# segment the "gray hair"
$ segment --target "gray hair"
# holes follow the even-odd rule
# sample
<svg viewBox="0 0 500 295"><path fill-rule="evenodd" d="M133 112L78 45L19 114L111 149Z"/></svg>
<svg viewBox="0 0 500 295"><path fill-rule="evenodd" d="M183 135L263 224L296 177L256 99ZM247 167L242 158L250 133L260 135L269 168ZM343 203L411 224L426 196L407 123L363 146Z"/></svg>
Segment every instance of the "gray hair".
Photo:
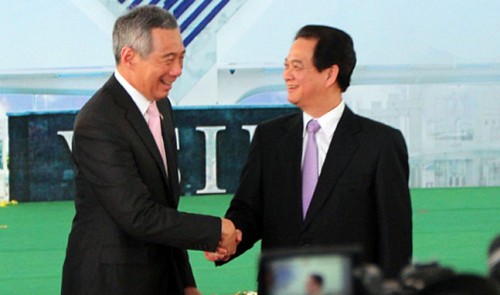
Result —
<svg viewBox="0 0 500 295"><path fill-rule="evenodd" d="M141 57L146 57L152 52L152 41L151 32L153 28L172 29L178 28L177 21L173 15L160 7L148 5L149 6L141 6L134 9L117 19L114 25L112 37L113 41L113 51L116 63L119 64L121 52L122 48L126 46L130 47L139 53Z"/></svg>

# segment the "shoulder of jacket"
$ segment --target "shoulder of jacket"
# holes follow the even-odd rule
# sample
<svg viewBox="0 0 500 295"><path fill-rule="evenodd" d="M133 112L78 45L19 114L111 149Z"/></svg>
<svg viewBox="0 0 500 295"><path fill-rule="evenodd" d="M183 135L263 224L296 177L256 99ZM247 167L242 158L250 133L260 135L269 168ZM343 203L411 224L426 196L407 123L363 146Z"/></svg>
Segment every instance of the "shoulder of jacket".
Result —
<svg viewBox="0 0 500 295"><path fill-rule="evenodd" d="M375 131L385 133L389 133L400 132L398 129L379 121L358 115L355 115L359 122L363 127L364 130L368 129L372 131Z"/></svg>
<svg viewBox="0 0 500 295"><path fill-rule="evenodd" d="M287 126L297 120L301 120L302 113L301 112L297 112L297 113L288 114L277 117L267 120L257 125L261 128L275 128L285 126Z"/></svg>

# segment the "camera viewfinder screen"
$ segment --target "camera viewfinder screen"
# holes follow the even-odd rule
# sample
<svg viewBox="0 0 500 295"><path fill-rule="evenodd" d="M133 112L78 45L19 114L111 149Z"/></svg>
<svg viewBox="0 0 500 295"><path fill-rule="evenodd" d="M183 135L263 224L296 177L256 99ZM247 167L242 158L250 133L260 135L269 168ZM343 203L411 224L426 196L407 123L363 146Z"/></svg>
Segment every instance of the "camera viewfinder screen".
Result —
<svg viewBox="0 0 500 295"><path fill-rule="evenodd" d="M273 295L290 294L325 295L346 295L351 294L352 287L351 284L351 262L349 258L343 255L333 254L324 254L320 255L310 254L306 255L288 256L271 259L266 263L266 288L269 294Z"/></svg>

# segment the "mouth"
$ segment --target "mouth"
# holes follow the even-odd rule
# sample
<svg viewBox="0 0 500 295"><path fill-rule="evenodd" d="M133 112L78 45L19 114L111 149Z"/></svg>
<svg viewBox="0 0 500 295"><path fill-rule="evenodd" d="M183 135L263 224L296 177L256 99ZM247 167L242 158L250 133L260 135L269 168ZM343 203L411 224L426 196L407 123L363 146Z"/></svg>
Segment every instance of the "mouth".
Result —
<svg viewBox="0 0 500 295"><path fill-rule="evenodd" d="M291 91L296 89L300 86L294 85L287 85L287 90Z"/></svg>
<svg viewBox="0 0 500 295"><path fill-rule="evenodd" d="M173 82L174 81L170 82L164 80L160 80L160 83L165 86L169 89L172 87Z"/></svg>

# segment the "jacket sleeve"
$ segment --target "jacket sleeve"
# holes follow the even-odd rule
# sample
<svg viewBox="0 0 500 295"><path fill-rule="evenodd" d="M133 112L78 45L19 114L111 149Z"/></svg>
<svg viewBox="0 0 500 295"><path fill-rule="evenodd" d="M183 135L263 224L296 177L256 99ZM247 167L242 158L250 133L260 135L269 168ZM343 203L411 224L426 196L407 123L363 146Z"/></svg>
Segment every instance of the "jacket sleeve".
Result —
<svg viewBox="0 0 500 295"><path fill-rule="evenodd" d="M141 143L133 143L122 133L134 131L130 126L125 130L117 121L115 113L93 109L80 115L75 125L73 141L73 155L77 171L75 179L80 183L79 187L86 190L83 194L95 196L101 206L120 228L124 232L137 239L158 244L185 249L216 251L220 236L221 220L217 217L196 214L182 213L157 201L163 196L154 196L149 187L144 184L143 177L158 177L153 174L149 175L140 175L133 150L132 145Z"/></svg>
<svg viewBox="0 0 500 295"><path fill-rule="evenodd" d="M384 146L379 159L376 170L376 192L377 212L380 236L378 245L380 262L385 276L390 278L398 276L402 268L409 263L412 255L412 214L410 194L408 185L409 173L408 155L403 136L399 131L394 130L390 135Z"/></svg>
<svg viewBox="0 0 500 295"><path fill-rule="evenodd" d="M226 217L234 222L236 228L241 230L243 235L242 242L238 245L237 252L232 258L237 257L252 247L255 243L261 239L262 235L262 213L263 209L261 187L262 170L261 145L261 136L260 127L258 126L253 137L249 154L241 174L239 185L234 197L231 202L229 207L226 213Z"/></svg>

